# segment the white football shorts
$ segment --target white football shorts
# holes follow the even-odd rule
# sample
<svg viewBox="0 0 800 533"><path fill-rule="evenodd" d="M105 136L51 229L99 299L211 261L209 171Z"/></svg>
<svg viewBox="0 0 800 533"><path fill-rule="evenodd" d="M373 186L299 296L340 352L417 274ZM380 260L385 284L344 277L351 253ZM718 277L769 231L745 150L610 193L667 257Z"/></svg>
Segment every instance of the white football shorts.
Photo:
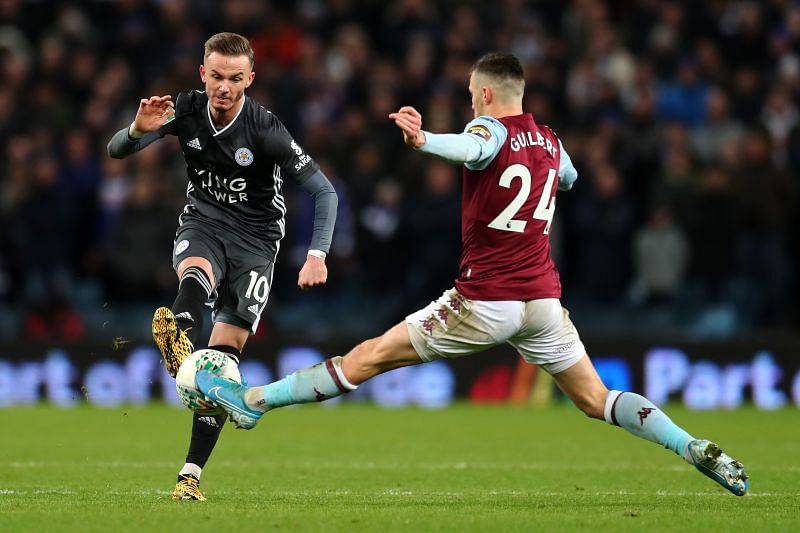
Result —
<svg viewBox="0 0 800 533"><path fill-rule="evenodd" d="M568 311L562 307L559 299L553 298L524 301L489 301L471 300L460 294L454 288L444 292L441 297L424 308L407 316L406 321L411 342L419 356L425 361L443 358L455 358L476 353L506 342L515 348L527 362L538 365L551 374L557 374L577 363L584 354L585 349L577 331L570 319Z"/></svg>

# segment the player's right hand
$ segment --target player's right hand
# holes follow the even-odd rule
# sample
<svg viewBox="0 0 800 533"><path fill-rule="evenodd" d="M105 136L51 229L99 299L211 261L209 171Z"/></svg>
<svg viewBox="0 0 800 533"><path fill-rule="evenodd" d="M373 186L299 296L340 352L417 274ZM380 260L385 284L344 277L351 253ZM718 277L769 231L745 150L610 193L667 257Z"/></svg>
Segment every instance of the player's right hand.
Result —
<svg viewBox="0 0 800 533"><path fill-rule="evenodd" d="M304 290L315 286L319 286L325 284L327 280L327 268L324 259L316 256L308 255L306 261L299 274L298 279L298 286Z"/></svg>
<svg viewBox="0 0 800 533"><path fill-rule="evenodd" d="M425 134L421 131L422 121L422 116L416 109L410 106L403 106L397 112L389 114L389 118L394 121L396 125L400 128L403 134L405 144L406 144L416 149L421 147L425 142Z"/></svg>
<svg viewBox="0 0 800 533"><path fill-rule="evenodd" d="M174 104L170 94L163 96L154 96L147 98L141 100L139 106L133 126L136 131L143 133L153 132L158 130L162 126L175 114Z"/></svg>

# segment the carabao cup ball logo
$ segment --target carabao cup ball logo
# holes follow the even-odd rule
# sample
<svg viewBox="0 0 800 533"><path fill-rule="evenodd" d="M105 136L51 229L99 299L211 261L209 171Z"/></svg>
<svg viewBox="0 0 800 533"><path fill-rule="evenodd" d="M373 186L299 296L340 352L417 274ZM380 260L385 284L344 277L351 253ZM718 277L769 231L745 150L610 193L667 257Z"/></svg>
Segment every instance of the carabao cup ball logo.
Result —
<svg viewBox="0 0 800 533"><path fill-rule="evenodd" d="M252 163L254 159L252 151L247 148L242 147L238 149L235 153L235 159L237 163L241 166L248 166Z"/></svg>

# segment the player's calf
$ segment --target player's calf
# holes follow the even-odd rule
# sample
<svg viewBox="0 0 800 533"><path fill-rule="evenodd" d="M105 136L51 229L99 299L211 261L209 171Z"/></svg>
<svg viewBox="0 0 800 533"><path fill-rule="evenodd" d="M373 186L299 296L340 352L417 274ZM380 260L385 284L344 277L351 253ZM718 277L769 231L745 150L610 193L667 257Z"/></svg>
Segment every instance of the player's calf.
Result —
<svg viewBox="0 0 800 533"><path fill-rule="evenodd" d="M634 393L611 390L607 395L604 408L604 418L610 424L619 426L631 433L639 437L661 445L673 451L689 463L694 464L689 454L688 445L695 438L677 425L661 410L646 398Z"/></svg>
<svg viewBox="0 0 800 533"><path fill-rule="evenodd" d="M673 451L702 473L716 482L732 493L739 496L746 494L749 488L749 478L741 462L735 460L723 453L719 446L707 440L697 440L671 420L666 414L644 397L630 392L610 391L606 400L604 411L605 419L610 423L622 427L632 434L659 444Z"/></svg>
<svg viewBox="0 0 800 533"><path fill-rule="evenodd" d="M181 274L178 293L172 307L179 329L185 331L192 344L196 344L202 332L204 306L210 299L213 292L213 283L204 269L197 264L184 268Z"/></svg>
<svg viewBox="0 0 800 533"><path fill-rule="evenodd" d="M352 385L358 385L382 373L401 367L424 363L413 346L409 337L408 328L405 322L401 322L390 329L379 337L362 342L341 359L341 373Z"/></svg>
<svg viewBox="0 0 800 533"><path fill-rule="evenodd" d="M334 357L311 367L297 371L282 379L262 387L254 387L248 390L246 397L248 405L255 409L264 411L288 405L323 401L353 391L358 387L353 384L346 378L342 368L343 357Z"/></svg>
<svg viewBox="0 0 800 533"><path fill-rule="evenodd" d="M297 371L282 379L265 386L247 388L245 386L222 379L208 372L198 371L196 378L198 387L205 395L225 409L239 428L250 429L254 427L265 411L288 405L323 401L351 391L358 388L347 380L341 368L342 357L335 357L308 368Z"/></svg>
<svg viewBox="0 0 800 533"><path fill-rule="evenodd" d="M594 391L588 390L572 396L570 398L577 408L581 410L587 417L604 420L604 407L608 391L603 387L601 391Z"/></svg>

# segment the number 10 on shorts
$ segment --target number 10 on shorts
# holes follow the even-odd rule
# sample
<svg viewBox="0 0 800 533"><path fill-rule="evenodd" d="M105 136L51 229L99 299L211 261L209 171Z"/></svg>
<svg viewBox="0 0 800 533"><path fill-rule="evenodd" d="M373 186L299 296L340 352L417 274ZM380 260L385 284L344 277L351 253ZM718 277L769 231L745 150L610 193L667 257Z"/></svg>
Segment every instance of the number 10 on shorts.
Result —
<svg viewBox="0 0 800 533"><path fill-rule="evenodd" d="M245 298L254 298L257 302L262 303L266 301L269 289L267 277L263 275L259 275L259 273L255 271L249 271L250 281L247 289L245 293Z"/></svg>

